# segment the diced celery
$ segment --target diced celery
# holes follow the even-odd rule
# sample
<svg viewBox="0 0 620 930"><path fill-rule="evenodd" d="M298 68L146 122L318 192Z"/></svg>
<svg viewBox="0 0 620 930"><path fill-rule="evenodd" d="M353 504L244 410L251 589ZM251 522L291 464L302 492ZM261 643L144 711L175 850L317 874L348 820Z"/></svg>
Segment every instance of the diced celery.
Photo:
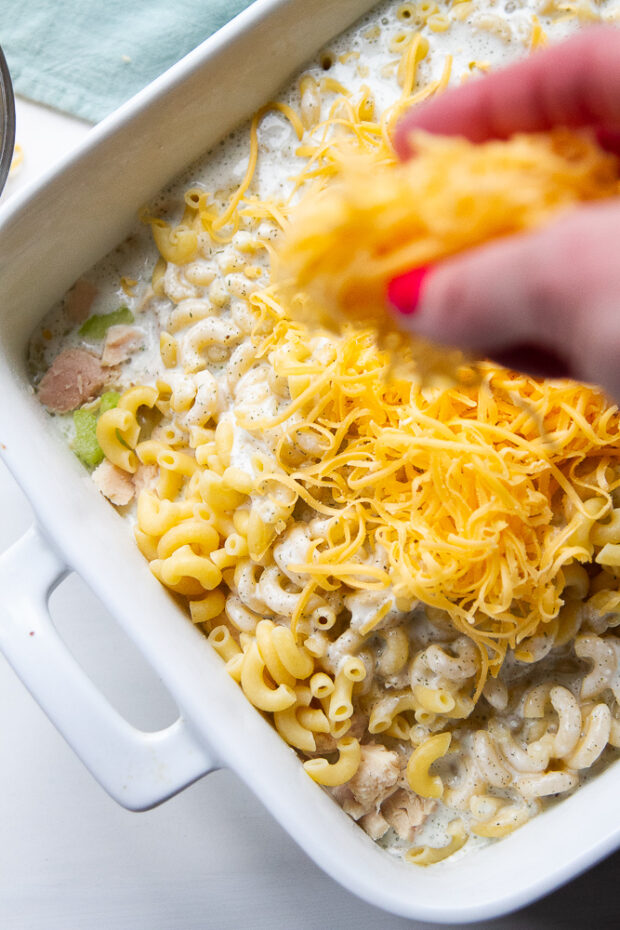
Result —
<svg viewBox="0 0 620 930"><path fill-rule="evenodd" d="M134 320L133 313L125 306L118 307L118 309L107 314L90 316L80 327L77 333L82 337L93 340L100 340L104 338L110 326L121 324L131 324Z"/></svg>
<svg viewBox="0 0 620 930"><path fill-rule="evenodd" d="M93 468L100 464L104 456L96 437L96 431L97 417L91 410L79 409L73 412L75 431L75 438L73 444L73 450L80 460L88 467Z"/></svg>
<svg viewBox="0 0 620 930"><path fill-rule="evenodd" d="M98 412L100 414L116 407L120 398L120 394L115 391L109 391L103 393L101 396L101 400Z"/></svg>

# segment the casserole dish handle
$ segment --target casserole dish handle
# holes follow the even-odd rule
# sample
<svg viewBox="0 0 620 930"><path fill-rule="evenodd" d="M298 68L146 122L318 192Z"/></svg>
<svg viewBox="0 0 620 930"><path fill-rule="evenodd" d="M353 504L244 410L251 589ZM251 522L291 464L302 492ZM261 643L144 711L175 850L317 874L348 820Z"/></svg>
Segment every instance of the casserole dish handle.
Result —
<svg viewBox="0 0 620 930"><path fill-rule="evenodd" d="M68 568L46 541L37 527L33 527L0 557L0 647L15 671L62 735L105 790L120 804L129 810L146 810L162 802L219 766L217 761L192 732L182 715L168 728L156 732L144 732L130 725L101 694L72 655L54 627L48 608L50 594L68 573Z"/></svg>

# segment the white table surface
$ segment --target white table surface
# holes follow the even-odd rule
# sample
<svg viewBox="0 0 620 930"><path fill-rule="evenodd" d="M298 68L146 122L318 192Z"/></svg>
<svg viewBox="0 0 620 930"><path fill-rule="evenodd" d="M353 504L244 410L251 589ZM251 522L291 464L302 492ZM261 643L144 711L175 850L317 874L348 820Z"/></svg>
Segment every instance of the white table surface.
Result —
<svg viewBox="0 0 620 930"><path fill-rule="evenodd" d="M428 927L382 913L341 889L305 856L235 777L225 771L212 774L159 808L136 815L118 807L92 779L0 656L0 930L268 930L360 930ZM153 729L174 720L174 708L158 680L116 629L113 620L74 575L53 596L53 610L59 629L93 678L132 722ZM620 852L552 896L512 916L483 924L491 930L581 930L588 927L604 930L620 927L617 882ZM24 149L24 166L9 180L3 201L73 148L88 131L89 125L19 99L17 139ZM4 466L0 464L0 551L9 546L30 524L29 506Z"/></svg>

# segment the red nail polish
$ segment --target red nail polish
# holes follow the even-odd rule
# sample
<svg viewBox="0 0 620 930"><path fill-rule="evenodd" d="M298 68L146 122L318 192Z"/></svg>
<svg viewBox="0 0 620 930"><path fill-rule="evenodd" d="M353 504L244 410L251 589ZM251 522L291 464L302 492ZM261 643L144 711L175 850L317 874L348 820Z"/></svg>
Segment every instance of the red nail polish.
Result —
<svg viewBox="0 0 620 930"><path fill-rule="evenodd" d="M432 265L425 265L412 270L391 280L388 285L387 294L388 301L400 314L410 316L414 314L419 306L425 280L432 269Z"/></svg>

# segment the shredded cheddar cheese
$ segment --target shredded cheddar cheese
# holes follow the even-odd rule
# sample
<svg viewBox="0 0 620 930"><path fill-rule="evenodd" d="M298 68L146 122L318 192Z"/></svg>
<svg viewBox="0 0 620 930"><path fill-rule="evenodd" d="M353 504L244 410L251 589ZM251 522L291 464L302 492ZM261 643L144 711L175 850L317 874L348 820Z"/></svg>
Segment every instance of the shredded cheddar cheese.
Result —
<svg viewBox="0 0 620 930"><path fill-rule="evenodd" d="M279 279L311 294L308 313L319 314L323 325L334 325L334 316L374 322L382 319L387 283L394 275L495 238L541 226L575 203L613 196L620 191L617 161L585 136L560 130L548 134L518 135L509 140L475 145L460 137L438 137L415 132L413 142L416 156L405 164L378 165L374 155L343 154L331 185L319 193L310 190L293 212L280 251Z"/></svg>
<svg viewBox="0 0 620 930"><path fill-rule="evenodd" d="M343 583L358 588L381 589L391 585L404 610L417 601L445 611L455 626L479 645L482 662L481 690L488 669L498 672L508 647L515 647L554 620L562 607L566 565L591 561L594 551L588 530L612 509L612 492L619 486L620 435L618 410L599 391L571 381L543 382L481 362L482 377L449 389L420 388L407 379L386 380L387 354L377 350L371 333L352 332L333 341L331 363L321 366L312 354L302 361L296 346L313 342L302 326L281 326L263 345L278 376L306 379L307 388L277 417L249 423L238 417L241 426L259 432L285 427L276 452L281 471L263 475L263 480L283 483L316 512L331 518L324 542L318 543L306 564L290 566L320 586ZM301 451L304 435L320 441L321 451L312 462ZM383 553L376 565L360 564L369 551ZM620 603L620 595L606 602L605 609L616 609Z"/></svg>

